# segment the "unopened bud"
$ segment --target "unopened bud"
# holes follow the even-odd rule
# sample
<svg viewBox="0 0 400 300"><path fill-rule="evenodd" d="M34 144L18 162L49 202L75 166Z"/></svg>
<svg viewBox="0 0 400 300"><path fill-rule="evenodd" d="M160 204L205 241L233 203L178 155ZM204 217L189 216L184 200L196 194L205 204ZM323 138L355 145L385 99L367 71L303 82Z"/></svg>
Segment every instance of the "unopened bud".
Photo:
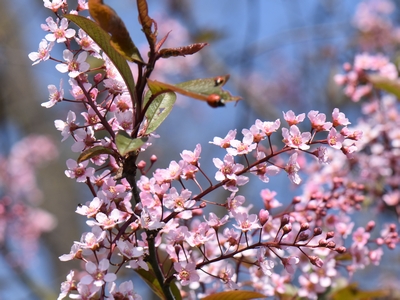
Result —
<svg viewBox="0 0 400 300"><path fill-rule="evenodd" d="M336 246L335 242L331 241L329 241L326 246L327 248L334 249Z"/></svg>
<svg viewBox="0 0 400 300"><path fill-rule="evenodd" d="M137 164L137 168L140 170L143 170L146 166L146 162L142 160Z"/></svg>
<svg viewBox="0 0 400 300"><path fill-rule="evenodd" d="M155 163L157 160L158 159L156 155L151 155L150 160L151 163Z"/></svg>
<svg viewBox="0 0 400 300"><path fill-rule="evenodd" d="M314 230L314 236L317 236L321 234L322 233L322 229L320 227L316 227Z"/></svg>
<svg viewBox="0 0 400 300"><path fill-rule="evenodd" d="M310 256L309 258L311 263L316 266L320 268L323 266L323 262L322 259L316 256Z"/></svg>
<svg viewBox="0 0 400 300"><path fill-rule="evenodd" d="M366 228L366 232L370 232L374 229L376 224L374 220L373 222L372 220L368 222Z"/></svg>
<svg viewBox="0 0 400 300"><path fill-rule="evenodd" d="M309 239L309 233L308 233L304 231L302 233L301 231L298 237L298 241L304 241Z"/></svg>
<svg viewBox="0 0 400 300"><path fill-rule="evenodd" d="M282 216L281 221L281 226L283 226L289 223L290 220L290 216L286 214Z"/></svg>
<svg viewBox="0 0 400 300"><path fill-rule="evenodd" d="M264 225L268 220L270 215L268 211L268 210L261 209L259 213L259 218L261 225Z"/></svg>
<svg viewBox="0 0 400 300"><path fill-rule="evenodd" d="M290 224L286 224L286 225L282 227L282 229L285 235L286 234L287 234L292 231L292 225Z"/></svg>
<svg viewBox="0 0 400 300"><path fill-rule="evenodd" d="M328 243L328 241L324 239L320 239L322 240L319 240L319 246L324 247L326 247Z"/></svg>
<svg viewBox="0 0 400 300"><path fill-rule="evenodd" d="M326 238L327 240L334 237L334 233L335 232L331 231L326 234Z"/></svg>
<svg viewBox="0 0 400 300"><path fill-rule="evenodd" d="M103 76L101 73L97 73L94 77L94 82L97 83L98 83L102 80Z"/></svg>
<svg viewBox="0 0 400 300"><path fill-rule="evenodd" d="M346 248L342 246L337 248L336 247L335 251L341 254L345 253L346 252Z"/></svg>
<svg viewBox="0 0 400 300"><path fill-rule="evenodd" d="M297 204L301 202L301 197L299 196L295 196L292 201L292 204Z"/></svg>
<svg viewBox="0 0 400 300"><path fill-rule="evenodd" d="M309 223L305 222L306 223L302 223L300 229L300 231L304 231L308 229L309 229L310 225L309 227Z"/></svg>

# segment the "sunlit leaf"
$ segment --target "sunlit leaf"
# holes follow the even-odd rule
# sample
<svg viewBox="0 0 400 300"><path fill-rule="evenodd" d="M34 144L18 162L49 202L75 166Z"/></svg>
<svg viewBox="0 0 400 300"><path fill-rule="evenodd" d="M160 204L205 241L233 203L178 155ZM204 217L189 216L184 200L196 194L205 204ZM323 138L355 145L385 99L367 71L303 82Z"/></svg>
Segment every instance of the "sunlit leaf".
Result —
<svg viewBox="0 0 400 300"><path fill-rule="evenodd" d="M165 83L157 81L153 81L148 79L148 84L156 85L163 88L163 89L172 91L198 100L205 101L212 107L224 106L226 102L238 101L242 98L237 96L232 96L229 92L222 89L222 88L229 78L229 75L210 78L198 79L180 83L175 85Z"/></svg>
<svg viewBox="0 0 400 300"><path fill-rule="evenodd" d="M122 155L123 156L130 152L137 150L146 142L148 138L147 137L137 138L132 138L124 131L120 130L116 136L116 145L118 150L121 156Z"/></svg>
<svg viewBox="0 0 400 300"><path fill-rule="evenodd" d="M89 159L97 156L103 154L115 155L115 153L112 149L102 146L95 146L82 152L78 158L77 162L80 163Z"/></svg>
<svg viewBox="0 0 400 300"><path fill-rule="evenodd" d="M99 24L102 29L111 34L110 42L115 49L128 60L131 61L143 62L139 51L133 42L127 29L123 21L113 9L107 5L101 0L88 0L89 8L89 12L93 19Z"/></svg>
<svg viewBox="0 0 400 300"><path fill-rule="evenodd" d="M135 269L136 273L145 281L157 296L161 299L166 299L166 298L159 283L154 274L151 270L147 271L143 269ZM174 282L170 282L170 288L176 300L180 300L182 299L179 290Z"/></svg>
<svg viewBox="0 0 400 300"><path fill-rule="evenodd" d="M381 89L389 93L395 95L399 100L400 98L400 83L396 80L392 80L385 77L378 75L372 74L368 76L368 81L372 83L375 88Z"/></svg>
<svg viewBox="0 0 400 300"><path fill-rule="evenodd" d="M229 291L217 293L208 296L204 298L201 299L204 300L244 300L262 298L260 299L265 299L266 296L257 292L249 291L241 290L243 291L237 290L233 291Z"/></svg>
<svg viewBox="0 0 400 300"><path fill-rule="evenodd" d="M110 41L110 35L96 24L96 23L84 17L75 15L65 15L66 18L70 20L76 24L90 36L95 42L104 52L107 55L121 75L127 87L132 99L135 99L135 85L131 70L125 58L111 46Z"/></svg>
<svg viewBox="0 0 400 300"><path fill-rule="evenodd" d="M158 128L170 113L176 100L176 95L175 93L165 89L161 86L159 86L150 82L148 85L150 90L145 98L144 105L146 105L148 101L152 101L145 113L146 117L148 121L148 125L146 131L146 135L152 132ZM155 95L155 99L150 100L151 95Z"/></svg>
<svg viewBox="0 0 400 300"><path fill-rule="evenodd" d="M357 285L356 283L347 286L335 292L331 295L331 298L335 300L360 300L375 299L379 297L383 297L388 296L388 292L383 290L376 290L372 291L360 290Z"/></svg>

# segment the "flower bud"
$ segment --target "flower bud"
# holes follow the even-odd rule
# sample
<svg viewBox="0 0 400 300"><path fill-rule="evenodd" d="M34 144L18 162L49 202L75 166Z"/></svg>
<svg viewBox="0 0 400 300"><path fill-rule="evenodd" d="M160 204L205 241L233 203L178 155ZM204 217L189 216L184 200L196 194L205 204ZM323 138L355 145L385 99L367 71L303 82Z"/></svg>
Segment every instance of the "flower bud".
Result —
<svg viewBox="0 0 400 300"><path fill-rule="evenodd" d="M301 231L298 237L298 241L304 241L309 239L309 233L308 233L304 231L302 233Z"/></svg>
<svg viewBox="0 0 400 300"><path fill-rule="evenodd" d="M319 240L319 243L318 243L320 247L326 247L328 243L328 241L324 239Z"/></svg>
<svg viewBox="0 0 400 300"><path fill-rule="evenodd" d="M269 217L270 214L269 214L268 210L261 209L259 213L259 218L261 225L263 225L268 221Z"/></svg>
<svg viewBox="0 0 400 300"><path fill-rule="evenodd" d="M326 238L327 240L334 237L334 233L332 230L330 233L329 231L326 235Z"/></svg>
<svg viewBox="0 0 400 300"><path fill-rule="evenodd" d="M335 249L334 250L339 253L342 254L346 252L346 248L342 246L340 247L339 247Z"/></svg>
<svg viewBox="0 0 400 300"><path fill-rule="evenodd" d="M331 241L329 241L326 246L327 248L334 249L336 246L335 242Z"/></svg>
<svg viewBox="0 0 400 300"><path fill-rule="evenodd" d="M320 227L316 227L315 229L314 227L314 236L317 236L321 234L322 233L322 229Z"/></svg>
<svg viewBox="0 0 400 300"><path fill-rule="evenodd" d="M156 155L151 155L150 160L151 163L155 163L157 160L158 159Z"/></svg>
<svg viewBox="0 0 400 300"><path fill-rule="evenodd" d="M323 262L322 259L316 256L310 256L309 258L311 263L316 266L320 268L323 266Z"/></svg>
<svg viewBox="0 0 400 300"><path fill-rule="evenodd" d="M292 230L292 225L290 224L286 224L286 225L282 227L282 229L285 235L286 234L287 234L291 232Z"/></svg>
<svg viewBox="0 0 400 300"><path fill-rule="evenodd" d="M376 224L375 225L375 221L372 220L368 222L366 228L366 232L370 232L374 229Z"/></svg>
<svg viewBox="0 0 400 300"><path fill-rule="evenodd" d="M300 231L305 231L305 230L309 229L310 225L309 227L309 223L305 222L306 223L302 223L301 226Z"/></svg>
<svg viewBox="0 0 400 300"><path fill-rule="evenodd" d="M281 221L281 226L283 226L289 223L290 220L290 216L286 214L282 216Z"/></svg>

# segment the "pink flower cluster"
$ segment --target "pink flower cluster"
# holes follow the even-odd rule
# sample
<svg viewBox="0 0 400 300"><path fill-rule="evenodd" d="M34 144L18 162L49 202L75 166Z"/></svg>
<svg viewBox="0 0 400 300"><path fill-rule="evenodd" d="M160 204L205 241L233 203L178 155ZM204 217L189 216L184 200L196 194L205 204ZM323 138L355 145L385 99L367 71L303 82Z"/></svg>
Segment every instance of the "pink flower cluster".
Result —
<svg viewBox="0 0 400 300"><path fill-rule="evenodd" d="M252 126L241 131L243 137L237 137L237 130L230 130L225 137L215 137L211 143L225 150L223 157L212 158L216 169L213 181L201 167L201 144L196 145L195 150L182 150L181 159L151 173L145 161L136 162L142 151L151 151L151 143L147 141L135 153L119 154L116 139L118 132L123 131L129 136L149 137L146 131L149 122L138 108L143 107L133 100L121 75L105 53L80 29L77 35L62 15L68 8L66 1L45 2L45 6L55 12L56 20L48 18L42 27L47 33L37 52L29 55L34 64L51 59L57 62L56 69L61 73L67 73L71 98L66 98L61 82L59 90L54 84L49 86L50 100L41 105L49 108L61 102L78 103L74 111L70 110L65 120L55 120L55 126L62 134L62 140L73 139L72 151L78 153L99 148L109 150L81 162L68 159L66 176L88 186L94 198L79 206L75 212L86 217L90 231L83 233L79 241L74 242L69 253L60 257L61 261L81 260L86 270L76 275L73 270L62 284L59 299L66 297L81 299L142 299L134 290L132 281L122 282L117 289L116 281L121 268L127 268L142 272L158 281L167 298L171 298L171 285L177 285L184 293L194 293L201 298L221 290L252 289L266 296L277 296L295 291L297 296L315 299L334 285L338 279L346 280L336 271L348 237L354 238L350 250L352 261L346 264L350 274L370 263L379 263L383 244L392 249L398 244L397 228L391 225L373 241L369 236L375 226L361 227L353 232L354 224L348 216L360 209L364 199L365 185L345 176L344 158L355 158L357 150L363 148L362 128L349 128L350 122L337 107L328 118L323 112L312 110L307 113L309 124L305 125L306 113L296 115L292 110L282 113L286 124L281 128L281 120L269 121L256 120ZM276 193L268 189L261 190L259 202L264 204L263 209L256 211L252 203L257 201L245 196L243 187L252 179L266 183L280 171L286 172L291 182L297 185L305 181L304 193L285 206L275 197ZM390 78L398 78L392 65L385 57L362 55L357 57L353 68L348 67L349 74L336 79L347 86L347 94L356 100L369 93L356 90L369 70ZM60 60L50 54L54 42L63 43L66 47ZM87 62L90 57L100 59L104 65L94 68ZM227 192L225 197L213 198L213 192L221 187ZM144 74L150 75L150 71L140 71L136 82L145 82ZM83 0L73 14L80 14L87 8ZM144 95L144 85L135 95ZM125 167L130 166L134 171L133 177ZM152 155L150 168L158 159ZM364 246L372 243L378 248L372 249ZM298 270L298 285L293 281ZM150 61L156 54L149 52ZM283 143L273 143L278 137ZM136 171L140 172L140 178L135 178ZM395 201L388 194L387 201ZM249 276L244 281L240 276Z"/></svg>

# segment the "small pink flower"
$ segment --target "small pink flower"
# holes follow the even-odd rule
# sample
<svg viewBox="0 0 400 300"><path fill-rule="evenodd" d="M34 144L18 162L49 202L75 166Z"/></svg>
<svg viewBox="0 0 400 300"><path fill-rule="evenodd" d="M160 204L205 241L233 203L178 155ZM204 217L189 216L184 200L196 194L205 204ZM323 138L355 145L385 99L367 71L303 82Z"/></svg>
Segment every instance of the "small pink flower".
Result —
<svg viewBox="0 0 400 300"><path fill-rule="evenodd" d="M283 116L286 121L287 122L289 126L295 125L304 121L305 117L305 113L302 113L296 116L294 112L291 110L290 109L287 113L283 112Z"/></svg>
<svg viewBox="0 0 400 300"><path fill-rule="evenodd" d="M87 52L82 52L78 55L76 59L74 59L74 55L73 54L70 50L66 49L63 52L63 57L66 62L67 63L56 64L56 68L59 72L64 73L69 72L69 77L74 78L85 72L89 70L90 66L86 61L88 54Z"/></svg>
<svg viewBox="0 0 400 300"><path fill-rule="evenodd" d="M109 266L110 264L108 260L106 259L102 259L99 263L98 265L90 261L89 260L86 264L86 270L89 274L85 276L82 278L80 283L87 285L91 284L92 282L95 286L99 287L101 287L107 282L112 282L116 280L117 278L116 274L112 273L108 273Z"/></svg>
<svg viewBox="0 0 400 300"><path fill-rule="evenodd" d="M84 162L78 164L75 160L71 159L68 159L66 163L69 170L65 171L66 176L70 178L76 178L77 183L78 182L84 182L88 179L86 178L93 176L95 170L91 167L87 168L87 166L89 162L88 161L84 161Z"/></svg>
<svg viewBox="0 0 400 300"><path fill-rule="evenodd" d="M64 91L62 88L63 81L61 78L60 82L60 86L58 90L55 85L48 85L49 97L49 101L41 104L42 107L48 108L52 107L59 102L61 102L64 98Z"/></svg>
<svg viewBox="0 0 400 300"><path fill-rule="evenodd" d="M33 64L32 65L38 64L39 62L48 60L50 57L50 52L52 49L54 45L54 42L52 42L48 43L45 39L41 39L43 40L39 43L39 47L38 52L33 52L29 53L28 57L33 61Z"/></svg>
<svg viewBox="0 0 400 300"><path fill-rule="evenodd" d="M311 133L309 132L305 132L301 133L299 129L296 125L292 125L289 130L286 128L282 128L283 142L289 147L296 149L306 150L310 148L310 147L307 143L310 141L311 137Z"/></svg>
<svg viewBox="0 0 400 300"><path fill-rule="evenodd" d="M278 119L273 122L262 122L262 121L257 119L255 123L256 127L258 128L266 134L264 135L270 136L279 129L279 128L281 124L279 119Z"/></svg>
<svg viewBox="0 0 400 300"><path fill-rule="evenodd" d="M344 113L340 112L338 108L335 108L332 113L333 123L333 127L342 126L346 126L350 124L351 124L348 119L349 118L346 118Z"/></svg>
<svg viewBox="0 0 400 300"><path fill-rule="evenodd" d="M342 147L344 141L344 137L339 133L338 133L336 129L332 127L329 132L327 139L329 145L333 148L340 150Z"/></svg>
<svg viewBox="0 0 400 300"><path fill-rule="evenodd" d="M57 23L54 21L52 17L48 17L46 20L47 26L46 24L42 24L42 29L52 32L53 33L50 33L45 36L46 40L50 41L51 42L57 41L57 43L67 42L67 39L71 38L75 35L76 31L73 29L68 29L68 20L65 18L62 19L59 26L58 25L59 19L57 19Z"/></svg>
<svg viewBox="0 0 400 300"><path fill-rule="evenodd" d="M248 215L246 212L236 212L238 213L234 213L234 216L238 224L239 225L234 224L232 225L236 228L241 230L242 232L246 232L254 229L258 229L262 227L259 222L258 216L255 214Z"/></svg>
<svg viewBox="0 0 400 300"><path fill-rule="evenodd" d="M234 130L230 130L225 138L215 137L214 136L213 142L210 142L210 143L221 147L222 148L226 148L230 147L230 144L231 140L234 140L236 136L236 129Z"/></svg>
<svg viewBox="0 0 400 300"><path fill-rule="evenodd" d="M332 127L332 123L330 122L326 122L326 115L317 111L311 110L307 115L309 119L311 122L312 128L316 130L317 131L327 131Z"/></svg>
<svg viewBox="0 0 400 300"><path fill-rule="evenodd" d="M290 156L289 161L285 167L285 170L288 174L289 178L292 182L296 184L300 184L301 180L301 179L298 174L298 172L300 169L300 167L298 163L297 162L297 158L298 154L296 153L295 153Z"/></svg>
<svg viewBox="0 0 400 300"><path fill-rule="evenodd" d="M192 153L192 151L184 150L181 154L182 159L187 163L196 166L198 166L198 160L200 159L201 149L201 145L199 144L197 144L195 149Z"/></svg>
<svg viewBox="0 0 400 300"><path fill-rule="evenodd" d="M185 266L183 263L179 262L175 262L174 265L174 269L179 273L175 274L175 275L182 285L183 286L189 285L191 283L197 282L200 280L200 276L197 273L196 268L196 264L194 263L187 263Z"/></svg>
<svg viewBox="0 0 400 300"><path fill-rule="evenodd" d="M228 155L229 154L233 156L239 155L243 155L247 154L251 152L257 147L257 143L253 143L253 139L254 139L253 135L248 133L248 134L244 136L242 142L238 140L232 140L231 139L230 144L232 148L227 148Z"/></svg>

